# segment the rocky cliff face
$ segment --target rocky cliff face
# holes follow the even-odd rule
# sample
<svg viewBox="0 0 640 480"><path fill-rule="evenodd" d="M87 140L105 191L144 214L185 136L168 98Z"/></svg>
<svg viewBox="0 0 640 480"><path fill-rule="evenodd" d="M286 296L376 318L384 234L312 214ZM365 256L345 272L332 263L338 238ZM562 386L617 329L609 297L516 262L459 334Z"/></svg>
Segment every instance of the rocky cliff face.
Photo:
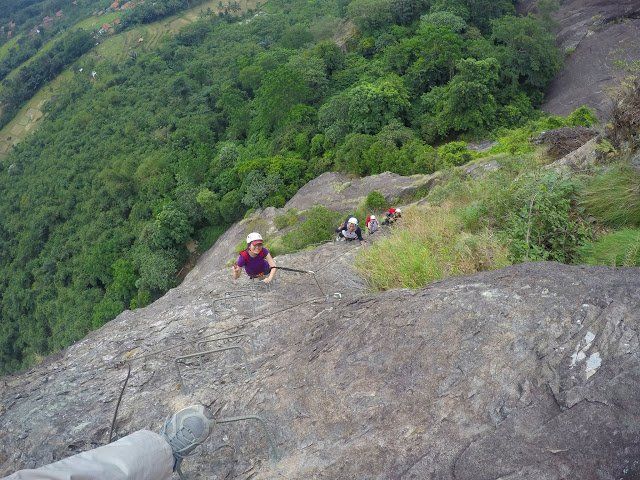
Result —
<svg viewBox="0 0 640 480"><path fill-rule="evenodd" d="M221 236L213 247L200 258L195 270L216 268L231 260L237 253L237 247L250 231L258 231L268 235L277 231L273 221L276 216L290 209L305 210L317 204L322 199L321 203L337 211L347 211L355 208L363 202L371 191L378 191L390 202L409 198L419 190L426 191L433 187L442 174L403 176L390 172L359 178L340 173L326 172L307 183L292 197L282 209L268 208L258 214L237 223Z"/></svg>
<svg viewBox="0 0 640 480"><path fill-rule="evenodd" d="M130 362L131 376L124 391L116 425L116 437L144 428L159 429L165 417L181 406L197 402L213 405L222 417L256 413L263 418L277 451L271 453L267 433L257 421L220 425L184 468L195 478L247 478L514 479L557 479L568 478L631 479L640 477L640 393L636 387L640 373L640 270L574 267L550 263L526 264L464 278L453 278L417 291L402 290L370 295L350 265L360 246L330 243L316 249L278 258L280 265L315 270L317 277L281 272L277 284L269 291L244 279L234 285L227 269L205 258L183 283L149 307L126 313L33 370L0 380L0 474L49 462L107 442L113 413L127 372L121 362ZM176 357L226 347L233 349L176 362ZM250 297L251 287L258 288L255 304ZM234 447L216 450L224 443Z"/></svg>
<svg viewBox="0 0 640 480"><path fill-rule="evenodd" d="M640 3L636 0L568 0L562 2L559 11L552 15L558 25L557 33L558 45L565 54L565 65L550 87L543 108L551 113L565 115L581 105L587 105L595 109L601 119L607 119L613 104L610 99L621 80L631 75L637 75L640 69ZM535 7L536 1L523 1L519 7L525 12Z"/></svg>

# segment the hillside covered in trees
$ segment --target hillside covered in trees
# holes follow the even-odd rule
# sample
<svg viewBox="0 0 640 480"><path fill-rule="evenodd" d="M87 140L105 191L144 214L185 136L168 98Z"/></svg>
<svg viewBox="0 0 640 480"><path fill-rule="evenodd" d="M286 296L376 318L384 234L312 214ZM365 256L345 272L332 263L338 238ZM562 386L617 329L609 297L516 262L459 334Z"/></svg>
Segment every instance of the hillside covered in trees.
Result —
<svg viewBox="0 0 640 480"><path fill-rule="evenodd" d="M15 148L0 168L0 295L2 299L0 333L0 373L30 365L42 355L64 347L128 308L145 306L179 281L176 274L191 254L186 246L196 240L202 252L233 222L252 209L283 205L306 181L329 169L363 175L389 170L400 174L429 173L466 158L464 144L452 140L490 136L539 116L536 109L561 62L551 34L547 11L542 7L539 16L516 17L512 0L319 0L311 2L275 0L240 19L207 14L153 51L98 68L85 56L75 62L74 71L98 69L95 80L76 74L61 94L46 106L48 117L39 130Z"/></svg>

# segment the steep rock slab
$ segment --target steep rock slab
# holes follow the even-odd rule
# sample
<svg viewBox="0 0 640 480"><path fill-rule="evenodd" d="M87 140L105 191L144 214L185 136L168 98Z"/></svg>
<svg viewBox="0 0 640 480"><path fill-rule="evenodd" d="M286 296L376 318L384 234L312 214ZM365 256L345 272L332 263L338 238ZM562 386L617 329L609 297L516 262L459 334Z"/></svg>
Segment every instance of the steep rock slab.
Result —
<svg viewBox="0 0 640 480"><path fill-rule="evenodd" d="M290 209L305 210L319 204L336 211L346 211L357 208L371 191L378 191L389 201L411 197L419 189L425 191L434 186L441 174L403 176L389 172L359 178L340 173L326 172L307 183L280 209L269 207L235 224L220 237L211 249L199 258L196 270L215 268L232 260L237 256L236 246L252 231L258 231L263 234L275 233L274 217Z"/></svg>
<svg viewBox="0 0 640 480"><path fill-rule="evenodd" d="M280 460L270 464L265 433L254 424L221 427L185 467L202 478L277 478L550 479L571 478L632 479L640 475L640 394L636 387L640 371L640 270L574 267L550 263L526 264L464 278L447 279L419 291L400 290L365 296L348 264L357 250L329 244L318 251L292 255L284 260L312 264L329 292L341 291L343 297L327 301L310 282L281 275L279 288L260 295L257 318L251 315L248 304L229 299L228 309L212 316L212 295L218 299L231 285L226 271L201 272L146 309L126 313L48 363L22 375L7 378L0 394L0 475L23 466L44 463L104 442L125 371L105 367L105 361L137 357L119 415L119 436L143 427L158 428L164 416L185 403L216 401L225 416L250 412L262 414L275 438ZM253 335L255 352L250 357L251 377L243 373L237 357L223 356L190 365L182 371L184 387L181 392L172 360L178 352L142 358L142 354L200 339L233 326L233 332ZM236 455L214 449L225 441L236 447Z"/></svg>
<svg viewBox="0 0 640 480"><path fill-rule="evenodd" d="M543 108L553 114L565 115L581 105L593 107L601 120L608 118L612 106L611 95L622 79L637 72L640 55L640 3L636 0L573 0L563 2L559 10L553 16L559 25L557 36L558 45L566 54L564 67L550 85ZM536 2L524 2L523 9L529 8Z"/></svg>
<svg viewBox="0 0 640 480"><path fill-rule="evenodd" d="M318 199L322 199L324 205L336 210L345 210L357 207L371 191L378 191L389 201L413 195L419 189L428 189L433 186L441 174L403 176L389 172L358 178L351 177L340 173L328 172L319 176L302 187L286 205L285 209L294 208L300 210L305 210L318 203Z"/></svg>

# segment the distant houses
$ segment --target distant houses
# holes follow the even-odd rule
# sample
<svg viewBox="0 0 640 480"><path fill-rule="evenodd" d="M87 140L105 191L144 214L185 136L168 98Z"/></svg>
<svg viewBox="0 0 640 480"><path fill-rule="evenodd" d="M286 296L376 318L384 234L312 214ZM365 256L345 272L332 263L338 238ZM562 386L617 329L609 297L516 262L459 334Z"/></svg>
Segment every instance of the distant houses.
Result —
<svg viewBox="0 0 640 480"><path fill-rule="evenodd" d="M119 11L130 10L134 8L138 5L143 4L144 0L129 1L121 0L114 0L109 7L99 10L94 11L92 15L99 16L114 11ZM35 25L29 32L32 36L40 34L42 30L51 28L54 22L65 17L64 11L60 9L51 15L44 16L39 24ZM0 26L0 36L6 36L7 39L10 39L14 36L16 25L15 21L10 21L5 24ZM110 23L103 23L97 34L103 34L112 33L115 26L120 23L120 19L118 18ZM77 0L73 0L71 4L77 6Z"/></svg>
<svg viewBox="0 0 640 480"><path fill-rule="evenodd" d="M144 1L142 0L136 2L132 1L127 1L123 3L122 4L120 0L115 0L111 5L110 7L112 11L127 10L132 9L136 7L136 5L144 3Z"/></svg>
<svg viewBox="0 0 640 480"><path fill-rule="evenodd" d="M121 23L121 19L117 18L111 23L104 23L98 31L98 34L101 35L113 33L115 26Z"/></svg>

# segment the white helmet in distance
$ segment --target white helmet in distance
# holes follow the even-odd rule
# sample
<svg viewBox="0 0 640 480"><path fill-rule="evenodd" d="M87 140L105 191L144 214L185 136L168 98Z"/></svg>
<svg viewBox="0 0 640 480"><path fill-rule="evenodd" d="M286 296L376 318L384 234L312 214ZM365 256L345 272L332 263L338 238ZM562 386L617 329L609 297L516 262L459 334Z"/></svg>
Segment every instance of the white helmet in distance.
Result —
<svg viewBox="0 0 640 480"><path fill-rule="evenodd" d="M376 216L375 215L371 215L370 218L370 220L376 220Z"/></svg>
<svg viewBox="0 0 640 480"><path fill-rule="evenodd" d="M352 218L349 218L347 223L349 224L353 224L357 226L358 224L358 220L354 217L350 217Z"/></svg>
<svg viewBox="0 0 640 480"><path fill-rule="evenodd" d="M246 241L247 244L251 244L253 242L258 241L263 242L263 238L262 237L259 233L255 232L252 232L247 236Z"/></svg>

